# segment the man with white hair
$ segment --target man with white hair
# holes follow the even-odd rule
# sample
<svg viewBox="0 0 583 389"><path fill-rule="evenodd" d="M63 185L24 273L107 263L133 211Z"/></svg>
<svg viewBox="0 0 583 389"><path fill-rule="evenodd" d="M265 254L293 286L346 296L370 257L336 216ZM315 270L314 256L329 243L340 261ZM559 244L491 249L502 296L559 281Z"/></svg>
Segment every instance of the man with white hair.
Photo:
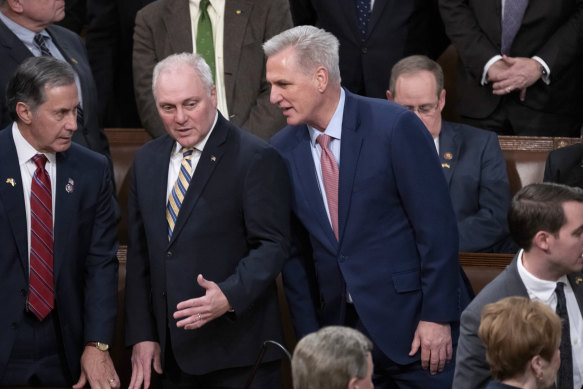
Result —
<svg viewBox="0 0 583 389"><path fill-rule="evenodd" d="M128 260L126 286L126 343L133 346L131 388L149 387L152 366L162 376L164 387L214 388L240 388L244 386L264 340L282 341L275 281L288 254L289 216L289 183L285 166L277 151L258 138L235 127L217 111L216 91L209 67L199 55L183 53L170 56L154 67L153 90L157 108L168 134L150 142L139 150L133 163L129 205ZM269 350L256 374L252 388L281 388L280 355Z"/></svg>

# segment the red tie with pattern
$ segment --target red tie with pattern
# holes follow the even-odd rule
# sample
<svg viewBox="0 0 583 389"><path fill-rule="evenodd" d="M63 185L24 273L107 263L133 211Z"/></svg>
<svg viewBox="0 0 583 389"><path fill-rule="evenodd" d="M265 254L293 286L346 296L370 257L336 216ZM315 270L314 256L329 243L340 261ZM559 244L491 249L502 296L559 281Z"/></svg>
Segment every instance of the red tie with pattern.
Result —
<svg viewBox="0 0 583 389"><path fill-rule="evenodd" d="M329 212L333 231L337 240L339 239L338 228L338 192L339 172L337 164L333 154L329 148L331 137L324 134L322 134L317 137L316 142L320 145L322 150L321 157L321 163L322 177L326 194Z"/></svg>
<svg viewBox="0 0 583 389"><path fill-rule="evenodd" d="M45 168L47 157L42 154L37 154L32 159L37 167L32 180L30 204L31 212L30 282L28 307L41 321L49 314L54 307L53 251L53 225L51 183L49 175Z"/></svg>

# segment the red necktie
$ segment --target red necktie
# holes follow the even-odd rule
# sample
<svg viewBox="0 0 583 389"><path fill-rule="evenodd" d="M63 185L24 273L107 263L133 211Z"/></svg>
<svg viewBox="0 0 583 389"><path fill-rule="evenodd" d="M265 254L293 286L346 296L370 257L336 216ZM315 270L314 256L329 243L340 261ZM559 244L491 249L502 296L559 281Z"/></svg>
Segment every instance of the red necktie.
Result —
<svg viewBox="0 0 583 389"><path fill-rule="evenodd" d="M333 231L337 240L339 239L338 228L338 192L339 172L337 164L333 154L329 148L331 137L327 135L323 134L317 137L316 142L320 145L322 150L321 157L321 164L322 176L327 199L328 207Z"/></svg>
<svg viewBox="0 0 583 389"><path fill-rule="evenodd" d="M53 251L53 230L52 201L50 177L45 169L46 155L38 154L32 158L37 167L32 180L30 205L31 213L30 284L28 302L28 308L42 321L51 311L54 307Z"/></svg>

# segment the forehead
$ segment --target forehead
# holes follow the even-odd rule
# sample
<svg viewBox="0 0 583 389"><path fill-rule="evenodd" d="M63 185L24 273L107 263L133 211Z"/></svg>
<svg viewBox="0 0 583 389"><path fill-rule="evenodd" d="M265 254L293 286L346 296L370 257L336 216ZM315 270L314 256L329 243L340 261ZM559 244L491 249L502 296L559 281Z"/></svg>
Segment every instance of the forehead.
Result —
<svg viewBox="0 0 583 389"><path fill-rule="evenodd" d="M207 95L207 91L202 81L194 69L188 66L184 65L179 67L165 70L159 74L156 84L156 96L158 101L166 101L181 100L197 96Z"/></svg>
<svg viewBox="0 0 583 389"><path fill-rule="evenodd" d="M44 86L45 102L40 106L47 106L51 107L60 106L70 106L71 104L76 105L78 104L78 93L76 84L74 82L67 85L60 86L46 85Z"/></svg>
<svg viewBox="0 0 583 389"><path fill-rule="evenodd" d="M395 85L395 94L397 98L401 97L416 98L424 98L430 96L433 100L437 93L437 87L435 77L431 72L425 70L414 72L401 74L397 79Z"/></svg>
<svg viewBox="0 0 583 389"><path fill-rule="evenodd" d="M296 51L294 47L287 47L287 48L268 58L266 68L267 73L272 77L281 77L290 78L299 74L304 74L299 70L301 70L298 65Z"/></svg>

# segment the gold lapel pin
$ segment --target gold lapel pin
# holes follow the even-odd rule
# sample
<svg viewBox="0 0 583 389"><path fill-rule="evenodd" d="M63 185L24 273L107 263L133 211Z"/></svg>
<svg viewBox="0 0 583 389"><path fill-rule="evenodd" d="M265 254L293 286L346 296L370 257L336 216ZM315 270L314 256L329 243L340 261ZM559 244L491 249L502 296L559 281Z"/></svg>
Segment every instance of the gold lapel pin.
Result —
<svg viewBox="0 0 583 389"><path fill-rule="evenodd" d="M5 182L12 185L13 188L15 185L15 180L12 178L7 178Z"/></svg>
<svg viewBox="0 0 583 389"><path fill-rule="evenodd" d="M452 153L448 152L447 151L444 155L444 158L447 160L452 160L453 158L453 157Z"/></svg>
<svg viewBox="0 0 583 389"><path fill-rule="evenodd" d="M581 284L583 282L583 278L581 277L577 277L575 282L576 282L577 285Z"/></svg>
<svg viewBox="0 0 583 389"><path fill-rule="evenodd" d="M71 58L71 60L74 64L78 64L78 62L75 58Z"/></svg>
<svg viewBox="0 0 583 389"><path fill-rule="evenodd" d="M239 15L243 12L239 9L237 9L236 12L237 15Z"/></svg>
<svg viewBox="0 0 583 389"><path fill-rule="evenodd" d="M214 156L215 155L211 156L211 161L215 162L216 161L216 157Z"/></svg>
<svg viewBox="0 0 583 389"><path fill-rule="evenodd" d="M442 164L442 168L448 168L449 170L450 166L450 165L446 163L442 163L441 166Z"/></svg>

